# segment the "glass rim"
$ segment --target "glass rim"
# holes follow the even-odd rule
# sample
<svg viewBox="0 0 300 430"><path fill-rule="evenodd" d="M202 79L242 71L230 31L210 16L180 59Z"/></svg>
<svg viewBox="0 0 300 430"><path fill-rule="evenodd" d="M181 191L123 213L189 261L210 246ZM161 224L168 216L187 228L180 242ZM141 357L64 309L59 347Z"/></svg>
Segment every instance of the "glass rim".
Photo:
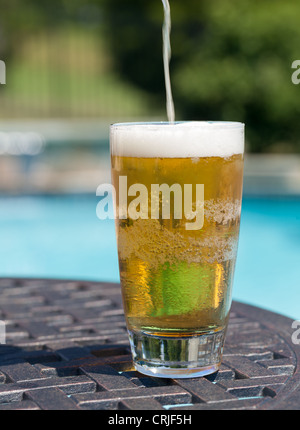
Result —
<svg viewBox="0 0 300 430"><path fill-rule="evenodd" d="M135 127L152 126L154 127L167 126L185 125L190 125L191 128L195 127L219 129L242 129L245 127L245 123L237 121L211 121L207 120L199 121L193 120L195 121L191 121L185 120L187 121L177 121L173 122L165 121L147 121L127 122L111 123L109 128L130 127Z"/></svg>

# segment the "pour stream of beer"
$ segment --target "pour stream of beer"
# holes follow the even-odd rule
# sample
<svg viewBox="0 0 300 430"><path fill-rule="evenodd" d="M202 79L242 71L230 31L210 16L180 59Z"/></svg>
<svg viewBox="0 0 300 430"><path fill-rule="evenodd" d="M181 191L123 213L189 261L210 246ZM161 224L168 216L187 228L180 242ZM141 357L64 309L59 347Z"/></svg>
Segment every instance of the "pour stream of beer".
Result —
<svg viewBox="0 0 300 430"><path fill-rule="evenodd" d="M170 39L171 27L171 17L169 1L167 0L162 0L164 11L163 37L163 55L164 69L166 92L166 102L168 121L173 123L175 120L175 112L172 94L171 84L170 77L170 71L171 47Z"/></svg>

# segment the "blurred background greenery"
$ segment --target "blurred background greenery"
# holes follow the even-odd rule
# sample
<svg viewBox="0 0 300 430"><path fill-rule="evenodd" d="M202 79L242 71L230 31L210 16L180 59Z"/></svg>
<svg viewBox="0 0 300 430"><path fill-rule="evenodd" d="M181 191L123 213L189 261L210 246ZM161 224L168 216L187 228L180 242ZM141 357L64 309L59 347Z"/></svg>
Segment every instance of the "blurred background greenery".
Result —
<svg viewBox="0 0 300 430"><path fill-rule="evenodd" d="M163 16L161 0L7 0L1 0L0 31L0 57L7 64L7 85L0 86L0 115L1 119L24 118L92 118L108 122L144 118L165 119L165 93L162 60L161 28ZM299 57L300 35L300 4L298 0L170 0L172 13L172 52L171 75L177 120L237 120L247 123L247 148L249 152L300 152L299 89L291 81L291 63Z"/></svg>
<svg viewBox="0 0 300 430"><path fill-rule="evenodd" d="M163 9L161 0L0 0L0 59L6 63L6 84L0 87L0 276L105 280L118 282L118 264L115 233L113 220L99 221L96 216L96 190L99 184L110 182L109 123L123 121L166 120L165 93L162 54L162 33ZM171 79L177 120L218 120L243 121L246 125L246 149L242 219L234 298L267 308L299 319L300 193L300 86L292 83L292 63L300 58L300 0L170 0L172 19L172 46Z"/></svg>

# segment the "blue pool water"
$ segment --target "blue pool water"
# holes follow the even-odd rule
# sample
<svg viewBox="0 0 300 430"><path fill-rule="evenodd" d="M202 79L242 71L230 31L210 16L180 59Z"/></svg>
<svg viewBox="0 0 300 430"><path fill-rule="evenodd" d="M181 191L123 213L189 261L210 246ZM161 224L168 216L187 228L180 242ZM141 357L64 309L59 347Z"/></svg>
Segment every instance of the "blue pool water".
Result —
<svg viewBox="0 0 300 430"><path fill-rule="evenodd" d="M100 221L96 216L96 206L98 202L96 196L40 196L36 197L0 197L0 276L37 277L94 280L119 281L114 222L110 220ZM294 319L300 319L300 199L294 198L262 199L244 198L243 205L239 249L234 286L234 299L265 308L289 316Z"/></svg>

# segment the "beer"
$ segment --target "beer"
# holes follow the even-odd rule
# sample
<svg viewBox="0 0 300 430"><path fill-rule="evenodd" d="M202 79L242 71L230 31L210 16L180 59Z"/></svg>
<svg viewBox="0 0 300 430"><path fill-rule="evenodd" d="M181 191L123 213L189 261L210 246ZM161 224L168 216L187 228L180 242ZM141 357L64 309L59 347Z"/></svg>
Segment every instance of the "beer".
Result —
<svg viewBox="0 0 300 430"><path fill-rule="evenodd" d="M136 184L142 184L148 192L144 196L146 202L139 199L138 215L133 218L123 216L116 220L120 275L125 313L128 328L133 344L142 344L141 338L173 340L209 338L215 335L223 342L231 304L231 293L239 233L243 171L243 125L239 123L205 122L190 122L186 123L131 124L111 126L112 181L116 191L116 213L124 213L122 194ZM154 184L169 186L169 192L166 197L169 204L169 218L162 215L162 192L153 196ZM184 194L188 183L192 191L192 208L194 215L193 223L186 210ZM125 198L128 208L139 194L132 193ZM204 192L202 202L196 194L196 188L202 184ZM153 217L153 204L158 201L159 214ZM120 190L120 178L126 178L126 190ZM196 206L199 210L199 224L196 223ZM178 190L181 195L175 195Z"/></svg>

